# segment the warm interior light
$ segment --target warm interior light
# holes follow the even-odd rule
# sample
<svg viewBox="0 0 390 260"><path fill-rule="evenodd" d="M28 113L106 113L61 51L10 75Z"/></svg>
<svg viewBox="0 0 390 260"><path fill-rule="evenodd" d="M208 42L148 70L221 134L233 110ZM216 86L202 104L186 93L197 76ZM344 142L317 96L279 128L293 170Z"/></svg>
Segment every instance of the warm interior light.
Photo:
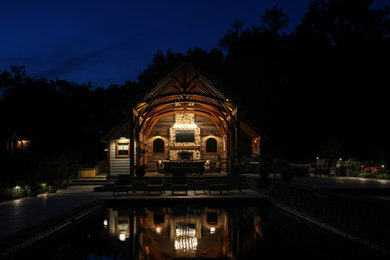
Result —
<svg viewBox="0 0 390 260"><path fill-rule="evenodd" d="M179 250L184 252L189 251L196 251L198 243L197 238L182 238L178 240L175 240L174 244L175 250Z"/></svg>
<svg viewBox="0 0 390 260"><path fill-rule="evenodd" d="M215 234L215 227L210 227L210 234Z"/></svg>
<svg viewBox="0 0 390 260"><path fill-rule="evenodd" d="M175 123L173 127L175 128L184 129L192 129L197 128L197 125L193 123L191 124L179 124Z"/></svg>
<svg viewBox="0 0 390 260"><path fill-rule="evenodd" d="M180 228L176 228L176 235L177 237L184 236L194 237L196 233L196 232L195 228L184 228L178 227Z"/></svg>

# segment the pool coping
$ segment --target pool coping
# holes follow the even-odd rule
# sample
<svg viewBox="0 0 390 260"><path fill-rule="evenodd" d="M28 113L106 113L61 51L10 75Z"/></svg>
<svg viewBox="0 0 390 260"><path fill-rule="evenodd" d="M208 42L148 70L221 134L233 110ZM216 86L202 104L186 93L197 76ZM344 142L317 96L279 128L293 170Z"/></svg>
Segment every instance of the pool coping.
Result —
<svg viewBox="0 0 390 260"><path fill-rule="evenodd" d="M57 234L65 230L75 224L90 216L99 210L105 202L105 200L98 199L77 208L70 210L65 213L59 215L39 223L23 229L15 233L0 239L0 259L4 259L15 255L25 249L41 241Z"/></svg>

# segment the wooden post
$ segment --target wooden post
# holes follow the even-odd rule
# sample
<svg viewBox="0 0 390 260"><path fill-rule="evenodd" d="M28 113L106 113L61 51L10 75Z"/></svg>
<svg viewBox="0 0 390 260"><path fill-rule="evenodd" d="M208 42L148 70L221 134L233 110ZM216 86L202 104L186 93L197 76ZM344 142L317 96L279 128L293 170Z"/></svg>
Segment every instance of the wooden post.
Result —
<svg viewBox="0 0 390 260"><path fill-rule="evenodd" d="M129 117L130 132L129 136L130 142L130 168L129 166L130 172L130 176L134 176L134 169L135 171L134 164L134 159L135 155L134 150L135 150L134 143L134 136L135 138L134 131L135 121L134 118L134 113L133 109L131 109Z"/></svg>
<svg viewBox="0 0 390 260"><path fill-rule="evenodd" d="M236 162L234 163L239 163L240 161L241 154L240 151L240 131L241 133L240 124L240 120L238 111L238 107L236 107L235 124L235 144L237 152Z"/></svg>

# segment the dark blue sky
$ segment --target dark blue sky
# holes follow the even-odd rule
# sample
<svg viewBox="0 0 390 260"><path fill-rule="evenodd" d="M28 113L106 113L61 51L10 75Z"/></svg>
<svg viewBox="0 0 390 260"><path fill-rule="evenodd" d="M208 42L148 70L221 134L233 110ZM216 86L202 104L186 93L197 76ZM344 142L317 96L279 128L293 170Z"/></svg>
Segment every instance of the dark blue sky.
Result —
<svg viewBox="0 0 390 260"><path fill-rule="evenodd" d="M10 65L25 65L28 76L51 79L57 77L79 83L86 83L91 81L93 85L106 87L110 84L121 84L128 80L136 80L137 76L151 63L154 54L159 49L165 52L168 48L183 53L190 48L199 47L208 51L216 47L219 40L236 20L242 20L245 28L259 24L260 16L274 5L283 8L290 18L290 30L293 30L305 13L311 0L242 0L238 1L218 0L162 0L158 1L106 0L102 1L64 0L0 0L0 70L8 70ZM378 0L376 5L383 5L390 0Z"/></svg>

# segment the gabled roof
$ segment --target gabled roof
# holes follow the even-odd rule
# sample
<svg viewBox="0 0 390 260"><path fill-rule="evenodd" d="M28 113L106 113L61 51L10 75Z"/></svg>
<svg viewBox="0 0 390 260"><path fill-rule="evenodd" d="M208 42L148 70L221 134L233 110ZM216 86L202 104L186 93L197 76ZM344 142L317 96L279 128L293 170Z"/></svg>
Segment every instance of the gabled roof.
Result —
<svg viewBox="0 0 390 260"><path fill-rule="evenodd" d="M238 114L237 105L229 99L219 90L215 86L212 82L190 64L183 62L164 77L157 83L155 88L146 95L133 109L136 119L135 123L139 130L144 130L144 134L147 136L159 118L169 115L188 112L208 117L214 122L220 133L226 132L230 125L241 129L247 135L252 137L263 136L260 132L248 122L241 119L239 124L237 120ZM130 120L126 119L115 128L104 136L101 141L106 142L110 135Z"/></svg>
<svg viewBox="0 0 390 260"><path fill-rule="evenodd" d="M241 118L240 123L240 129L243 133L252 138L254 138L260 136L261 136L262 140L268 140L268 136L267 136L259 130L252 124L246 120Z"/></svg>
<svg viewBox="0 0 390 260"><path fill-rule="evenodd" d="M116 126L110 131L103 136L100 141L106 143L107 143L110 136L120 128L127 123L129 123L129 119L128 118L124 120Z"/></svg>
<svg viewBox="0 0 390 260"><path fill-rule="evenodd" d="M220 91L201 73L188 63L182 63L170 73L161 79L154 89L145 96L143 100L138 103L134 108L135 113L139 120L138 123L140 127L144 127L151 118L156 118L165 113L182 113L190 110L194 112L214 118L222 128L226 128L229 123L235 124L235 118L237 115L237 106Z"/></svg>

